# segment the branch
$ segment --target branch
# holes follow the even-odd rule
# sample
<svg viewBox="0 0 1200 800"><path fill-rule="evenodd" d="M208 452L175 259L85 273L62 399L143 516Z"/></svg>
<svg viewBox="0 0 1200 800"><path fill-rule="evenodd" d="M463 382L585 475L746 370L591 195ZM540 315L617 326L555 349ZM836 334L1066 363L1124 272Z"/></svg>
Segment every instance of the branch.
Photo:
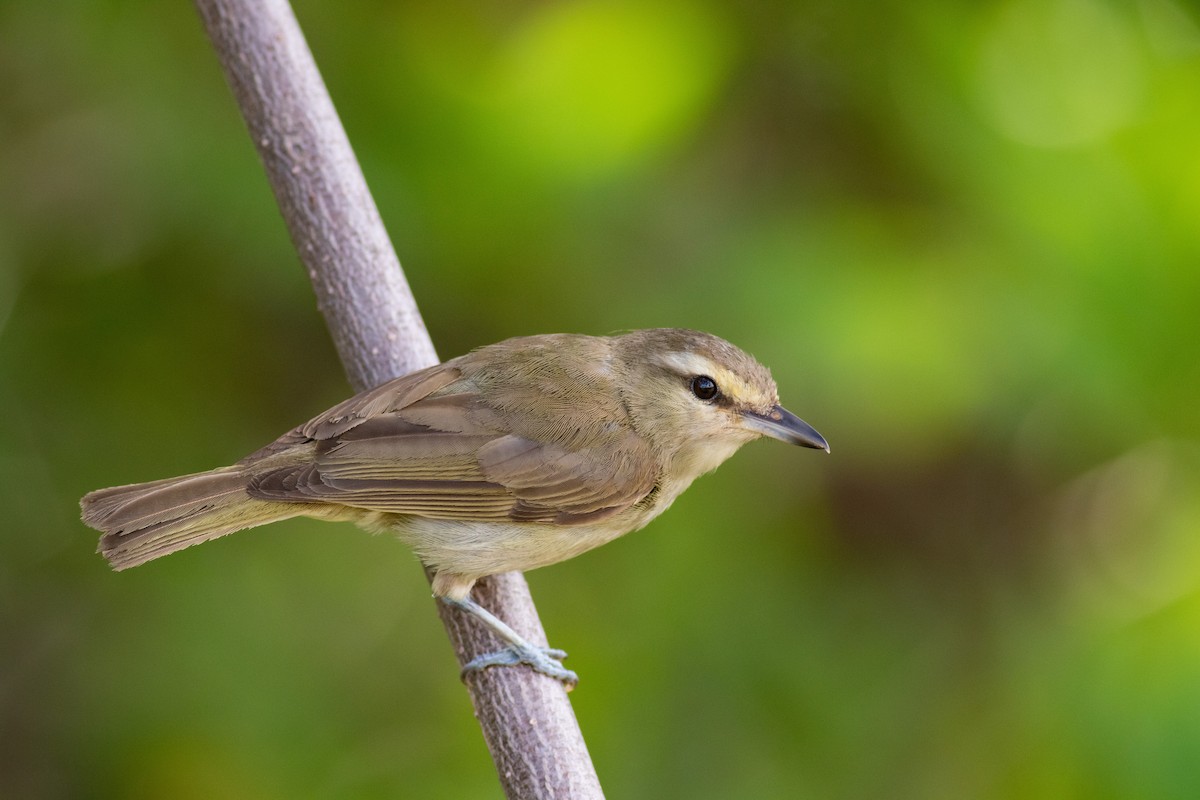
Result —
<svg viewBox="0 0 1200 800"><path fill-rule="evenodd" d="M287 0L194 0L265 168L293 242L308 272L351 384L359 391L439 361L342 126ZM503 668L472 674L467 683L475 710L508 798L601 798L602 792L566 693L559 682L524 668ZM473 596L532 642L545 644L545 636L523 576L513 572L479 581ZM500 647L488 630L439 602L439 611L461 664Z"/></svg>

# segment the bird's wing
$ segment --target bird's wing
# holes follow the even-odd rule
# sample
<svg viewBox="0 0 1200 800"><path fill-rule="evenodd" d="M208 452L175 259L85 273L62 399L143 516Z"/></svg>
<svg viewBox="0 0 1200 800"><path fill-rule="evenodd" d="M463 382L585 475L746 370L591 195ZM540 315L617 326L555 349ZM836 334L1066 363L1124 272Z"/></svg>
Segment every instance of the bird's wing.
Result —
<svg viewBox="0 0 1200 800"><path fill-rule="evenodd" d="M275 441L239 461L239 466L247 466L287 451L307 442L328 440L350 430L367 420L405 407L460 380L463 375L452 360L386 382L346 400L285 434Z"/></svg>
<svg viewBox="0 0 1200 800"><path fill-rule="evenodd" d="M575 449L556 444L545 444L512 434L493 439L479 449L477 456L483 474L506 489L516 499L508 513L509 519L574 524L597 521L624 510L651 494L658 478L652 453L643 439L629 431L599 447Z"/></svg>
<svg viewBox="0 0 1200 800"><path fill-rule="evenodd" d="M314 442L312 459L258 472L247 489L252 496L268 500L338 504L373 511L441 519L548 522L567 525L589 523L621 512L651 492L657 479L648 445L630 429L617 427L596 446L587 448L535 441L509 432L500 415L485 403L452 366L447 371L436 368L402 378L351 399L280 439L280 448Z"/></svg>

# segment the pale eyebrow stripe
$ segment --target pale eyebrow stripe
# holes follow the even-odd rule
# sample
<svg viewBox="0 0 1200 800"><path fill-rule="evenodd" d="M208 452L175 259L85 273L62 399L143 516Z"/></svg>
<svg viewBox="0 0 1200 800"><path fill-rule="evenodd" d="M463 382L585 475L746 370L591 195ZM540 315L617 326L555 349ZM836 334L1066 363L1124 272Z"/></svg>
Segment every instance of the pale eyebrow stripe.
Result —
<svg viewBox="0 0 1200 800"><path fill-rule="evenodd" d="M683 374L695 375L706 374L712 376L721 371L715 364L705 357L694 353L670 352L658 357L658 362L664 366Z"/></svg>

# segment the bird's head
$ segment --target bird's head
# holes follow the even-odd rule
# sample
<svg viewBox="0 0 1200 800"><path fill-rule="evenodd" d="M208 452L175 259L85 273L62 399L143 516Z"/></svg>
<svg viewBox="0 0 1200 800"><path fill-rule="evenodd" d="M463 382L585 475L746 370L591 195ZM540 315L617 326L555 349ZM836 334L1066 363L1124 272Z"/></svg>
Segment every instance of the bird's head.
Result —
<svg viewBox="0 0 1200 800"><path fill-rule="evenodd" d="M813 428L779 404L777 387L768 369L744 351L711 334L683 329L651 329L631 332L618 337L614 348L626 377L623 386L627 405L635 426L678 473L690 473L691 478L716 467L743 444L764 435L803 447L830 450L824 438Z"/></svg>

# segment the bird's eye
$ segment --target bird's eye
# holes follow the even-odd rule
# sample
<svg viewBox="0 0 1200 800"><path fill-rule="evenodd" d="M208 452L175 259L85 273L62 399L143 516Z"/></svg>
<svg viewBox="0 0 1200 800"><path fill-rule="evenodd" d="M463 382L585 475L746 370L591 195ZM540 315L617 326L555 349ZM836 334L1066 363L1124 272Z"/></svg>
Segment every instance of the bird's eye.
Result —
<svg viewBox="0 0 1200 800"><path fill-rule="evenodd" d="M691 382L691 389L694 395L701 400L706 401L710 401L716 398L719 394L719 390L715 381L710 377L704 375L700 375L693 378Z"/></svg>

